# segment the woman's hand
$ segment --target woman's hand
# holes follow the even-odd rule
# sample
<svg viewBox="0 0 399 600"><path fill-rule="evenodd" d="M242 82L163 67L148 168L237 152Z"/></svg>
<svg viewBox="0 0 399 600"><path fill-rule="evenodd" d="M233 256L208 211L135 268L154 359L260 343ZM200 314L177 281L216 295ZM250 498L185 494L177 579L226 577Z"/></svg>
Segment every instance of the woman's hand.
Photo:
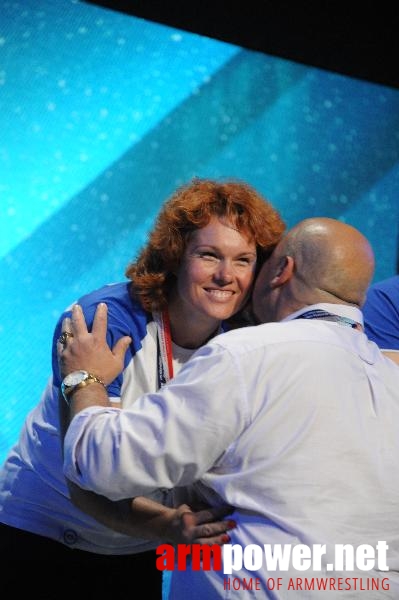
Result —
<svg viewBox="0 0 399 600"><path fill-rule="evenodd" d="M172 542L170 543L221 545L230 541L230 537L227 532L237 526L234 520L221 520L230 514L234 510L230 507L208 508L194 512L188 505L184 504L175 509L173 517L166 528L164 537Z"/></svg>

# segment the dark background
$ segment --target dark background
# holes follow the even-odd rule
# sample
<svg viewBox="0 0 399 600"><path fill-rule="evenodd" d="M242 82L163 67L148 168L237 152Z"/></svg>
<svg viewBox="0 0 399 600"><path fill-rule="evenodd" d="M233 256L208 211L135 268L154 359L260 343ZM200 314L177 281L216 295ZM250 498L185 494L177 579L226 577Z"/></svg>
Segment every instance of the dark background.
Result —
<svg viewBox="0 0 399 600"><path fill-rule="evenodd" d="M87 1L94 4L248 48L353 77L393 87L399 87L398 47L399 23L397 4L384 1L355 2L351 0L345 2L324 0L306 2L279 0L229 0L223 1L169 0Z"/></svg>

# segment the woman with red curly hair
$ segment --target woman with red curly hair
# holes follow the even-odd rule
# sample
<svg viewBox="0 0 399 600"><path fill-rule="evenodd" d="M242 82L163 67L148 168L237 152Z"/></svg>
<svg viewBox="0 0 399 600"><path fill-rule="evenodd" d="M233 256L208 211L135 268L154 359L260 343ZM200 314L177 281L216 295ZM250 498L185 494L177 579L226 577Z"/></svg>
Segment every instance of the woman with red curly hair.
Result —
<svg viewBox="0 0 399 600"><path fill-rule="evenodd" d="M96 308L100 302L108 305L107 340L111 347L123 336L131 336L132 342L126 354L124 372L107 387L110 400L122 409L129 406L143 393L155 391L175 375L194 352L211 338L229 328L246 322L243 316L258 267L271 252L284 232L285 225L277 211L254 189L244 182L233 180L220 181L197 178L179 188L163 205L147 243L136 260L126 270L128 281L104 286L78 299L87 323L91 328ZM58 320L53 339L53 372L41 401L26 418L19 441L10 452L0 473L0 552L10 560L34 556L36 560L92 561L107 568L96 572L96 583L105 591L109 581L114 598L115 586L131 589L132 567L145 581L147 598L161 598L161 573L156 570L154 550L162 534L168 539L178 539L182 508L167 508L165 496L148 499L135 499L120 523L111 502L68 485L63 476L61 426L58 415L59 392L61 383L57 357L57 345L65 339L62 330L72 311L68 310ZM108 568L113 565L123 566L116 579L110 582ZM206 535L193 528L192 539ZM80 383L76 382L68 390L68 395Z"/></svg>
<svg viewBox="0 0 399 600"><path fill-rule="evenodd" d="M222 182L206 179L195 179L190 183L179 188L164 205L159 214L148 241L137 260L127 268L126 276L133 281L132 294L148 312L167 310L171 314L172 330L180 329L193 338L191 349L203 344L220 325L218 321L227 320L238 312L245 304L256 269L269 255L284 231L285 226L278 212L253 188L246 183L233 180ZM210 242L213 247L215 235L221 243L236 242L239 251L234 259L233 270L237 277L235 289L229 289L231 274L222 273L221 284L215 286L215 293L203 286L195 302L190 293L186 296L179 293L181 285L181 275L185 267L196 265L206 271L205 279L219 278L220 267L229 266L223 256L219 257L217 252L201 252L197 257L191 250L200 242ZM209 317L210 334L204 329L203 339L195 339L196 308ZM241 244L247 242L246 257L240 257ZM200 239L208 232L210 240Z"/></svg>
<svg viewBox="0 0 399 600"><path fill-rule="evenodd" d="M176 270L182 261L190 234L207 226L211 220L217 221L225 227L233 228L255 244L257 263L261 263L270 253L281 236L285 227L277 211L251 187L247 183L234 181L218 182L210 180L194 179L191 183L179 188L164 206L159 214L154 228L149 237L149 241L137 260L127 270L126 275L132 279L143 306L148 310L164 308L167 304L176 282Z"/></svg>

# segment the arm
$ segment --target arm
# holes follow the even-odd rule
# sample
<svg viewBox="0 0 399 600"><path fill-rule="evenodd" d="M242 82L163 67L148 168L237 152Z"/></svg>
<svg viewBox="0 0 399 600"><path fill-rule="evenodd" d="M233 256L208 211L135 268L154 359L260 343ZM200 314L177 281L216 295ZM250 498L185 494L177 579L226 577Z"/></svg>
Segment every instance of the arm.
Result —
<svg viewBox="0 0 399 600"><path fill-rule="evenodd" d="M232 512L230 508L209 509L193 512L188 505L183 504L176 508L171 508L144 497L137 497L130 500L112 501L105 497L81 488L67 479L71 501L82 510L106 526L123 534L141 538L168 541L175 543L223 543L227 541L225 533L232 528L232 522L220 520ZM71 414L64 399L60 393L60 418L62 439L64 438ZM103 386L99 385L99 395L95 398L94 403L102 402L105 406L112 406ZM130 339L126 337L119 358L123 361L124 349L128 344ZM63 330L70 328L69 318L63 322ZM58 343L58 353L62 354L63 346ZM80 405L74 402L75 409ZM79 400L79 389L76 395ZM83 313L79 313L79 317L83 317ZM108 378L113 379L112 373Z"/></svg>
<svg viewBox="0 0 399 600"><path fill-rule="evenodd" d="M395 350L399 351L399 275L375 284L370 287L367 293L366 301L362 309L364 317L365 331L368 337L384 350L388 351ZM390 356L394 361L395 357Z"/></svg>
<svg viewBox="0 0 399 600"><path fill-rule="evenodd" d="M76 485L70 482L69 487L72 501L82 510L106 526L120 533L140 538L175 544L179 543L190 544L196 543L203 544L221 544L227 542L226 532L234 527L235 523L230 520L220 520L231 513L231 509L226 507L205 509L194 513L188 505L183 504L176 508L169 508L144 497L137 497L129 500L113 501L87 490L83 490Z"/></svg>
<svg viewBox="0 0 399 600"><path fill-rule="evenodd" d="M117 500L132 496L150 495L156 490L189 485L198 480L216 463L246 426L249 415L248 402L240 368L222 345L211 342L199 350L174 379L157 393L141 396L130 409L120 410L110 407L105 389L100 383L93 383L77 390L72 395L70 411L70 423L65 439L64 473L79 486ZM79 367L96 374L106 382L114 378L123 361L123 340L119 341L111 351L105 340L106 322L106 308L99 306L91 333L88 333L82 313L77 307L73 313L71 326L74 337L68 339L67 348L61 352L60 362L63 373ZM224 384L215 386L216 381Z"/></svg>

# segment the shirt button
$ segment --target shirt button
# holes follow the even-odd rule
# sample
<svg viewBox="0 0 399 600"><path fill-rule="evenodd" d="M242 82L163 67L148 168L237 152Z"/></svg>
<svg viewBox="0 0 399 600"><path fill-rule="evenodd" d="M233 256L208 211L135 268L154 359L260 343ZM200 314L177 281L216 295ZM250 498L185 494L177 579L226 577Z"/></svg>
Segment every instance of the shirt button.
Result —
<svg viewBox="0 0 399 600"><path fill-rule="evenodd" d="M71 529L67 529L66 531L65 529L63 536L64 542L68 545L74 545L76 542L78 537L77 533L73 530Z"/></svg>

